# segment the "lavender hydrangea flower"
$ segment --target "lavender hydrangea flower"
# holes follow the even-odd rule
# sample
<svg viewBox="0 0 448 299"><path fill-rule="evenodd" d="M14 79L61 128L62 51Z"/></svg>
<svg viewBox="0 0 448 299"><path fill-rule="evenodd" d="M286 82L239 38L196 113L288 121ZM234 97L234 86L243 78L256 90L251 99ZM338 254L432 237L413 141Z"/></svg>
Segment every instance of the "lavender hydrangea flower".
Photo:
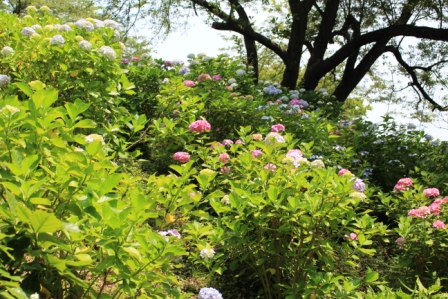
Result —
<svg viewBox="0 0 448 299"><path fill-rule="evenodd" d="M0 87L1 87L10 83L11 82L11 78L9 76L2 74L0 74Z"/></svg>
<svg viewBox="0 0 448 299"><path fill-rule="evenodd" d="M72 30L70 26L66 24L64 24L60 26L58 30L60 31L58 32L68 32Z"/></svg>
<svg viewBox="0 0 448 299"><path fill-rule="evenodd" d="M21 32L21 34L27 36L31 36L37 32L32 28L28 27L24 27Z"/></svg>
<svg viewBox="0 0 448 299"><path fill-rule="evenodd" d="M108 19L103 21L103 26L106 27L111 28L116 30L120 29L120 23L117 22L113 20Z"/></svg>
<svg viewBox="0 0 448 299"><path fill-rule="evenodd" d="M57 35L53 36L50 40L50 44L57 45L63 45L65 43L65 39L60 35Z"/></svg>
<svg viewBox="0 0 448 299"><path fill-rule="evenodd" d="M217 290L213 288L203 288L199 291L198 298L199 299L223 299L222 294Z"/></svg>
<svg viewBox="0 0 448 299"><path fill-rule="evenodd" d="M356 179L352 186L352 188L356 191L360 192L364 192L365 190L365 184L362 180L358 178L359 179Z"/></svg>

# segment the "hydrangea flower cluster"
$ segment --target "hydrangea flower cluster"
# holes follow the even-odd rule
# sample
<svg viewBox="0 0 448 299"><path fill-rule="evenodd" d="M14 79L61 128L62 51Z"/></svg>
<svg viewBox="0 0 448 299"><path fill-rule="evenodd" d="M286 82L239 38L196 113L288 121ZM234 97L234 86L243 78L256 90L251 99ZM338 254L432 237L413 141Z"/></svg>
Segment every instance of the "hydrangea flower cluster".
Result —
<svg viewBox="0 0 448 299"><path fill-rule="evenodd" d="M208 74L200 74L197 79L200 83L201 82L205 80L210 80L212 79L210 75Z"/></svg>
<svg viewBox="0 0 448 299"><path fill-rule="evenodd" d="M261 150L252 150L251 153L253 158L256 158L263 153L262 152Z"/></svg>
<svg viewBox="0 0 448 299"><path fill-rule="evenodd" d="M213 288L203 288L199 291L198 298L199 299L223 299L222 294L217 290Z"/></svg>
<svg viewBox="0 0 448 299"><path fill-rule="evenodd" d="M70 32L72 30L70 26L66 24L64 24L60 26L58 30L60 32Z"/></svg>
<svg viewBox="0 0 448 299"><path fill-rule="evenodd" d="M53 36L50 40L50 44L57 45L63 45L65 43L65 39L60 35L57 35Z"/></svg>
<svg viewBox="0 0 448 299"><path fill-rule="evenodd" d="M399 191L409 190L409 187L413 185L412 179L410 178L403 178L398 181L398 183L394 186L394 190Z"/></svg>
<svg viewBox="0 0 448 299"><path fill-rule="evenodd" d="M168 240L168 236L174 236L178 238L179 239L181 239L181 235L176 229L172 229L167 231L163 231L157 232L161 235L166 237L166 240Z"/></svg>
<svg viewBox="0 0 448 299"><path fill-rule="evenodd" d="M440 193L438 189L436 188L429 188L424 190L424 194L426 198L432 197L436 197L440 195Z"/></svg>
<svg viewBox="0 0 448 299"><path fill-rule="evenodd" d="M200 257L204 259L210 259L214 257L215 253L214 249L210 248L203 248L200 252Z"/></svg>
<svg viewBox="0 0 448 299"><path fill-rule="evenodd" d="M107 46L103 46L97 51L100 53L104 56L110 60L112 60L116 58L116 54L114 50L111 47Z"/></svg>
<svg viewBox="0 0 448 299"><path fill-rule="evenodd" d="M236 71L236 75L239 76L244 76L246 74L245 70L239 69L237 70Z"/></svg>
<svg viewBox="0 0 448 299"><path fill-rule="evenodd" d="M277 166L271 163L269 163L265 165L264 168L266 170L268 170L272 172L275 171L276 167L277 169Z"/></svg>
<svg viewBox="0 0 448 299"><path fill-rule="evenodd" d="M5 105L0 111L3 113L5 113L5 111L8 111L9 115L12 115L16 113L20 112L20 109L16 107L9 105Z"/></svg>
<svg viewBox="0 0 448 299"><path fill-rule="evenodd" d="M184 67L180 69L179 72L181 75L189 74L190 73L190 69L188 67Z"/></svg>
<svg viewBox="0 0 448 299"><path fill-rule="evenodd" d="M189 128L191 132L195 132L200 133L211 130L211 125L205 120L198 120L189 125Z"/></svg>
<svg viewBox="0 0 448 299"><path fill-rule="evenodd" d="M185 152L177 152L173 155L173 159L180 162L185 163L189 162L190 161L190 157L189 153Z"/></svg>
<svg viewBox="0 0 448 299"><path fill-rule="evenodd" d="M360 192L364 192L366 187L365 188L365 184L361 179L357 178L353 184L352 187L355 191Z"/></svg>
<svg viewBox="0 0 448 299"><path fill-rule="evenodd" d="M6 46L2 48L1 53L4 56L6 56L13 53L14 52L13 48L9 47L10 46Z"/></svg>
<svg viewBox="0 0 448 299"><path fill-rule="evenodd" d="M189 87L194 87L196 85L194 81L190 80L186 80L182 83L186 86Z"/></svg>
<svg viewBox="0 0 448 299"><path fill-rule="evenodd" d="M22 35L29 36L33 36L31 35L36 34L36 32L33 28L29 27L24 27L21 32Z"/></svg>
<svg viewBox="0 0 448 299"><path fill-rule="evenodd" d="M88 51L92 49L92 45L89 41L85 40L81 40L78 44L79 47L84 50Z"/></svg>
<svg viewBox="0 0 448 299"><path fill-rule="evenodd" d="M339 176L350 175L354 175L347 169L341 169L338 173Z"/></svg>
<svg viewBox="0 0 448 299"><path fill-rule="evenodd" d="M276 132L285 131L285 126L282 124L274 124L276 125L272 125L271 128L271 132Z"/></svg>
<svg viewBox="0 0 448 299"><path fill-rule="evenodd" d="M103 145L105 144L104 140L102 136L98 134L91 134L85 137L85 141L88 143L91 143L95 141L100 141Z"/></svg>
<svg viewBox="0 0 448 299"><path fill-rule="evenodd" d="M227 163L229 161L230 157L227 153L222 153L224 154L220 154L219 159L220 162L223 163Z"/></svg>
<svg viewBox="0 0 448 299"><path fill-rule="evenodd" d="M278 133L274 132L270 132L266 137L265 140L264 140L266 144L272 144L285 143L286 141L284 137Z"/></svg>
<svg viewBox="0 0 448 299"><path fill-rule="evenodd" d="M0 74L0 87L4 86L10 83L11 82L11 78L9 76L2 74Z"/></svg>
<svg viewBox="0 0 448 299"><path fill-rule="evenodd" d="M262 90L267 94L272 95L276 95L282 92L280 89L278 89L272 85L270 85L266 87Z"/></svg>
<svg viewBox="0 0 448 299"><path fill-rule="evenodd" d="M344 239L349 240L347 239L354 240L358 240L358 237L356 233L350 233L350 235L344 235Z"/></svg>
<svg viewBox="0 0 448 299"><path fill-rule="evenodd" d="M89 32L90 32L94 30L94 25L90 22L84 19L79 19L73 24L77 27L85 30Z"/></svg>

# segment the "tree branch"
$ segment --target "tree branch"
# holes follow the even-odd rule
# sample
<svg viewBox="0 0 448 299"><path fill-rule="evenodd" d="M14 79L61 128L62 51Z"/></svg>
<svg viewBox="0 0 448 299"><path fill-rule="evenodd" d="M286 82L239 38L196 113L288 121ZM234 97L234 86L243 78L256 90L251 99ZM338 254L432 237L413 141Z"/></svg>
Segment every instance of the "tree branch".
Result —
<svg viewBox="0 0 448 299"><path fill-rule="evenodd" d="M443 107L432 99L431 97L425 90L421 84L418 78L416 73L414 72L414 68L410 66L406 63L402 57L401 53L399 52L398 48L390 46L388 48L387 46L387 51L393 53L397 61L408 73L411 76L412 82L408 83L412 86L418 89L418 90L425 100L432 104L433 106L433 111L437 109L437 110L442 111L448 111L448 106Z"/></svg>

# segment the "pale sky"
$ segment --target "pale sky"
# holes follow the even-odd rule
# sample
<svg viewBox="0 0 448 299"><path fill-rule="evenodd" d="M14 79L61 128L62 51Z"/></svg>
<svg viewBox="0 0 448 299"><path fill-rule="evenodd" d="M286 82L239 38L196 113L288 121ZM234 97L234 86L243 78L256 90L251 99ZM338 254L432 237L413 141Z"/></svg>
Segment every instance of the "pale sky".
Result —
<svg viewBox="0 0 448 299"><path fill-rule="evenodd" d="M197 54L203 52L212 57L222 53L221 48L225 48L229 46L230 42L224 41L219 35L231 36L231 33L214 30L203 23L200 18L192 18L190 24L190 28L184 33L177 32L173 33L162 43L154 47L157 51L154 57L169 60L173 60L177 59L187 61L187 55L191 53ZM427 124L421 125L415 120L397 116L393 116L398 123L408 124L407 123L414 123L419 129L423 129L434 138L442 140L448 140L448 130L438 128L431 124ZM367 113L367 119L373 122L378 122L382 121L381 116L392 107L387 107L387 104L376 103L372 105L374 110ZM448 128L446 123L444 127Z"/></svg>

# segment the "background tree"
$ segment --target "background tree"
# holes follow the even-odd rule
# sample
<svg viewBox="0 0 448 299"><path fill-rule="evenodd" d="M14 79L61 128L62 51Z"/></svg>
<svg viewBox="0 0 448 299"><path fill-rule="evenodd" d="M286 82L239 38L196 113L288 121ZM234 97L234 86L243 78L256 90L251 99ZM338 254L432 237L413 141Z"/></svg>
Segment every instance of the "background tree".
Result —
<svg viewBox="0 0 448 299"><path fill-rule="evenodd" d="M335 71L338 67L342 70L333 78L337 84L333 94L338 101L344 102L355 88L374 66L375 63L385 57L393 58L393 66L408 78L407 89L412 89L417 95L416 105L424 105L433 110L448 111L446 95L440 93L446 90L446 80L447 46L444 42L448 40L447 17L447 1L420 1L416 0L396 1L344 0L261 1L239 0L218 1L194 0L176 0L143 2L127 0L154 20L157 28L165 33L173 29L182 17L203 14L207 16L209 25L216 30L232 31L242 35L248 63L253 65L256 71L259 63L256 49L258 44L263 46L277 56L285 66L281 83L284 87L295 88L299 86L308 90L315 89L326 75ZM267 16L260 27L255 26L255 21L260 15ZM299 74L302 70L305 74L299 79Z"/></svg>

